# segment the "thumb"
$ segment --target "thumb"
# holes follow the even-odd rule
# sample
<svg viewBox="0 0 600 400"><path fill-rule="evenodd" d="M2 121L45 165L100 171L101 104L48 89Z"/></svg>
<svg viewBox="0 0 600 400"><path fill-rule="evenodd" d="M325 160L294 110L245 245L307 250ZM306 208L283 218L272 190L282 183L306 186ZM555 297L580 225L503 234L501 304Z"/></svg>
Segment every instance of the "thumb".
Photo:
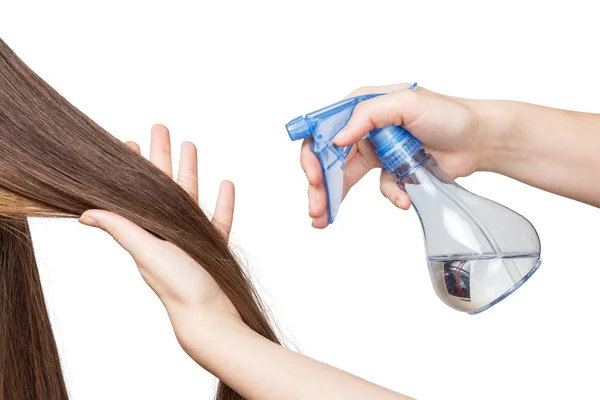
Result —
<svg viewBox="0 0 600 400"><path fill-rule="evenodd" d="M362 102L356 106L350 119L347 124L339 133L334 140L334 144L338 146L347 146L356 143L374 129L392 125L403 125L407 121L415 120L424 108L424 101L425 97L417 90L409 90L407 89L376 97Z"/></svg>
<svg viewBox="0 0 600 400"><path fill-rule="evenodd" d="M144 254L148 254L156 245L159 239L154 236L139 226L123 217L111 212L102 210L88 210L81 215L79 222L85 225L99 228L111 235L136 261L143 259Z"/></svg>

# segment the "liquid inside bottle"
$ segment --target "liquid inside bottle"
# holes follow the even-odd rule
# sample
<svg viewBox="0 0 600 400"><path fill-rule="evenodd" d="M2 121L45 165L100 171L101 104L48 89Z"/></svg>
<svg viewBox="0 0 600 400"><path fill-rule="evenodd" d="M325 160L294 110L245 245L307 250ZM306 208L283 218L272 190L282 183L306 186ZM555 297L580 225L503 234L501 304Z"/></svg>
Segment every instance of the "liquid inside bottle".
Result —
<svg viewBox="0 0 600 400"><path fill-rule="evenodd" d="M398 185L408 193L419 216L423 228L430 276L436 293L440 299L452 308L472 314L482 312L505 298L524 283L540 265L540 245L536 231L524 217L499 204L469 192L452 181L431 156L420 150L410 161L395 171Z"/></svg>
<svg viewBox="0 0 600 400"><path fill-rule="evenodd" d="M483 311L505 298L528 279L539 265L539 254L512 254L508 255L477 256L461 255L446 257L428 257L429 273L437 295L448 305L453 308L471 313L477 313Z"/></svg>

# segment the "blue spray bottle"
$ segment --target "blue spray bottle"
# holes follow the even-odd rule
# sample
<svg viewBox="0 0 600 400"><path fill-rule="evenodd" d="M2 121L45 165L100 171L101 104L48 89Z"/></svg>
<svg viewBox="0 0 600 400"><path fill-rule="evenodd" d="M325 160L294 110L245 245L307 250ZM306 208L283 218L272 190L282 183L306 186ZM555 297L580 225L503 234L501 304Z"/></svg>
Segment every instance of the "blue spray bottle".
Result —
<svg viewBox="0 0 600 400"><path fill-rule="evenodd" d="M374 146L384 168L395 175L398 186L409 195L422 224L430 276L437 295L445 303L454 309L472 314L482 312L505 298L527 281L540 265L540 243L537 233L529 221L515 212L499 204L476 195L457 185L423 148L422 143L401 126L390 126L374 130L366 137ZM333 144L333 139L349 120L356 104L379 95L366 95L347 99L290 121L286 126L291 140L299 140L313 136L313 151L320 161L327 195L329 222L334 223L342 200L343 186L343 168L352 146L340 147Z"/></svg>

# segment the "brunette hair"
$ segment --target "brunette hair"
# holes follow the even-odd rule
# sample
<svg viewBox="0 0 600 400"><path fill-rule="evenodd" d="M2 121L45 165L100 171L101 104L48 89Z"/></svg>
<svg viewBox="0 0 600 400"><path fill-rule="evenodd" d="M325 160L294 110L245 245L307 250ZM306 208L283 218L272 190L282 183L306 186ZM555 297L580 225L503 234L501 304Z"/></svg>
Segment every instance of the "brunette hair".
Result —
<svg viewBox="0 0 600 400"><path fill-rule="evenodd" d="M252 329L269 340L279 343L265 310L247 274L231 252L226 241L188 194L169 177L108 133L72 105L26 66L0 38L0 399L62 400L68 397L63 379L57 350L44 302L26 217L77 217L88 209L105 209L122 215L155 235L180 247L204 268L215 280L236 307L245 323ZM242 399L239 395L221 382L215 397L220 400Z"/></svg>

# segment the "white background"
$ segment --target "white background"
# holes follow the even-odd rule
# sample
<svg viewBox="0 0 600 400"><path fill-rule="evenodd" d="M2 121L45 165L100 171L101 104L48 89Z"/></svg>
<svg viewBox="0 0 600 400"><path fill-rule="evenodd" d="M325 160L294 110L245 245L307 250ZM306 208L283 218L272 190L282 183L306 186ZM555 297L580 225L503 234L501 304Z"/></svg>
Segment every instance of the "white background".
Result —
<svg viewBox="0 0 600 400"><path fill-rule="evenodd" d="M528 217L540 233L544 263L535 277L502 304L474 318L454 311L442 304L432 291L425 263L421 229L415 213L396 210L378 191L378 172L371 173L347 196L335 225L322 232L311 228L307 212L306 181L298 163L300 144L290 142L283 125L292 118L333 102L359 86L414 81L432 90L463 97L511 99L582 111L600 112L598 42L600 27L594 6L580 7L577 2L321 1L258 1L216 2L56 2L5 1L0 10L0 35L34 70L82 110L121 140L137 140L147 152L150 126L160 121L171 128L176 148L182 140L193 140L200 148L201 198L210 211L221 179L232 179L238 187L238 201L234 236L284 329L305 354L387 387L421 399L466 399L599 398L598 257L599 210L493 174L479 173L458 182L470 190L497 201ZM201 399L212 397L214 380L179 349L162 305L139 276L130 258L105 234L70 221L35 220L33 234L51 315L73 399Z"/></svg>

